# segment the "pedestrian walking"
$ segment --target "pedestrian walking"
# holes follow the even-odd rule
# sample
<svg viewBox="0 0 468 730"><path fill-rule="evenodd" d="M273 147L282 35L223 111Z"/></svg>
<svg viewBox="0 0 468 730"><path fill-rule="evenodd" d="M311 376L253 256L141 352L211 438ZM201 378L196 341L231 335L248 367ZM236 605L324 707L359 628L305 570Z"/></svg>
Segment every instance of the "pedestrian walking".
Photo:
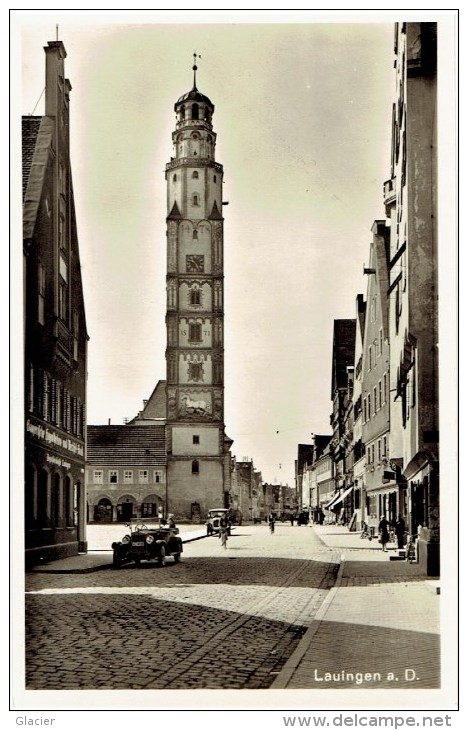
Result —
<svg viewBox="0 0 468 730"><path fill-rule="evenodd" d="M382 545L382 550L387 551L386 545L389 541L390 537L389 532L389 523L385 516L386 515L382 515L378 526L379 534L379 540Z"/></svg>
<svg viewBox="0 0 468 730"><path fill-rule="evenodd" d="M395 524L395 532L397 539L397 545L400 550L404 547L404 538L406 527L405 522L403 518L400 513Z"/></svg>
<svg viewBox="0 0 468 730"><path fill-rule="evenodd" d="M294 515L292 512L290 515L290 520L291 526L294 526Z"/></svg>
<svg viewBox="0 0 468 730"><path fill-rule="evenodd" d="M274 513L270 513L268 517L268 521L270 529L270 531L273 535L275 528L275 517Z"/></svg>

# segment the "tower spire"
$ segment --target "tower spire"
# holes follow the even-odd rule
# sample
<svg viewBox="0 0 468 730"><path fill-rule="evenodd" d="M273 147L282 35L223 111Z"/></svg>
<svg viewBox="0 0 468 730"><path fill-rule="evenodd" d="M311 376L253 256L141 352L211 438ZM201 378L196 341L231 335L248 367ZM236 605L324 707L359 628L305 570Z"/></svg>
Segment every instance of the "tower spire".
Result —
<svg viewBox="0 0 468 730"><path fill-rule="evenodd" d="M195 51L193 54L194 60L194 64L192 68L194 73L193 90L197 90L196 83L196 72L198 67L197 67L196 63L197 55Z"/></svg>

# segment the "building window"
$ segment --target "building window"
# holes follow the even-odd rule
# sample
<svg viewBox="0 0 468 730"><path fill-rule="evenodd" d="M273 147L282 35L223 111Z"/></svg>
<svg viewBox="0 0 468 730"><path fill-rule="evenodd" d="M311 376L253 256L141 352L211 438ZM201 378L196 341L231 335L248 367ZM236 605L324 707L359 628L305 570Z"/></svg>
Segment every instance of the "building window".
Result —
<svg viewBox="0 0 468 730"><path fill-rule="evenodd" d="M50 412L50 381L49 376L45 371L43 374L43 381L42 404L42 416L44 420L49 420Z"/></svg>
<svg viewBox="0 0 468 730"><path fill-rule="evenodd" d="M200 443L200 439L199 435L193 435L193 444L198 444Z"/></svg>
<svg viewBox="0 0 468 730"><path fill-rule="evenodd" d="M382 440L382 457L385 458L387 457L387 436L384 436Z"/></svg>
<svg viewBox="0 0 468 730"><path fill-rule="evenodd" d="M199 474L199 464L198 460L193 460L192 463L192 474Z"/></svg>
<svg viewBox="0 0 468 730"><path fill-rule="evenodd" d="M371 370L372 368L372 347L371 345L368 349L368 354L369 364L368 369Z"/></svg>
<svg viewBox="0 0 468 730"><path fill-rule="evenodd" d="M118 482L118 474L117 470L109 470L109 483L113 484L117 484Z"/></svg>
<svg viewBox="0 0 468 730"><path fill-rule="evenodd" d="M378 455L378 462L381 462L381 440L379 439L377 443Z"/></svg>
<svg viewBox="0 0 468 730"><path fill-rule="evenodd" d="M28 409L30 412L34 412L34 405L35 387L34 389L35 374L33 365L31 363L29 371L29 380L28 403Z"/></svg>
<svg viewBox="0 0 468 730"><path fill-rule="evenodd" d="M124 470L124 483L127 484L133 483L133 471L131 470Z"/></svg>
<svg viewBox="0 0 468 730"><path fill-rule="evenodd" d="M383 401L382 396L382 381L379 381L378 384L378 404L379 410L382 406Z"/></svg>
<svg viewBox="0 0 468 730"><path fill-rule="evenodd" d="M139 482L140 484L144 484L148 483L149 479L148 470L139 470Z"/></svg>
<svg viewBox="0 0 468 730"><path fill-rule="evenodd" d="M103 483L103 471L101 470L94 470L93 477L93 479L94 483L101 484Z"/></svg>
<svg viewBox="0 0 468 730"><path fill-rule="evenodd" d="M198 240L198 231L194 230L192 236L193 239Z"/></svg>
<svg viewBox="0 0 468 730"><path fill-rule="evenodd" d="M373 464L375 460L375 444L372 444L371 447L371 463Z"/></svg>
<svg viewBox="0 0 468 730"><path fill-rule="evenodd" d="M198 120L199 118L199 108L198 104L192 104L191 111L191 118L194 120Z"/></svg>
<svg viewBox="0 0 468 730"><path fill-rule="evenodd" d="M377 399L377 386L374 386L373 391L374 410L374 413L376 413L378 409L377 404L378 406Z"/></svg>
<svg viewBox="0 0 468 730"><path fill-rule="evenodd" d="M44 325L45 323L45 268L43 264L39 262L38 267L38 320L39 324Z"/></svg>
<svg viewBox="0 0 468 730"><path fill-rule="evenodd" d="M157 505L154 503L142 503L141 508L141 516L144 517L156 517L157 515Z"/></svg>
<svg viewBox="0 0 468 730"><path fill-rule="evenodd" d="M192 289L190 292L190 304L193 305L200 305L200 290L198 289Z"/></svg>
<svg viewBox="0 0 468 730"><path fill-rule="evenodd" d="M384 373L383 378L383 403L386 403L387 401L387 373Z"/></svg>
<svg viewBox="0 0 468 730"><path fill-rule="evenodd" d="M78 360L78 351L79 329L79 315L77 310L73 310L73 358L76 363Z"/></svg>
<svg viewBox="0 0 468 730"><path fill-rule="evenodd" d="M192 173L192 177L193 179L197 179L199 178L199 174L198 171L193 171Z"/></svg>
<svg viewBox="0 0 468 730"><path fill-rule="evenodd" d="M371 450L370 446L368 447L367 448L367 463L370 464L371 464Z"/></svg>
<svg viewBox="0 0 468 730"><path fill-rule="evenodd" d="M363 419L365 423L367 420L367 400L368 399L364 398L363 403Z"/></svg>
<svg viewBox="0 0 468 730"><path fill-rule="evenodd" d="M68 317L68 288L66 282L60 277L59 288L59 316L62 320L66 321Z"/></svg>
<svg viewBox="0 0 468 730"><path fill-rule="evenodd" d="M189 340L195 342L202 342L202 327L200 323L189 323Z"/></svg>
<svg viewBox="0 0 468 730"><path fill-rule="evenodd" d="M157 483L161 483L162 481L162 472L158 470L159 471L154 471L154 482Z"/></svg>
<svg viewBox="0 0 468 730"><path fill-rule="evenodd" d="M173 182L176 182L177 180L177 176L175 173L173 176Z"/></svg>
<svg viewBox="0 0 468 730"><path fill-rule="evenodd" d="M379 332L379 355L382 355L383 349L383 332L382 327Z"/></svg>
<svg viewBox="0 0 468 730"><path fill-rule="evenodd" d="M368 418L369 421L371 417L371 398L370 394L368 394L367 399Z"/></svg>
<svg viewBox="0 0 468 730"><path fill-rule="evenodd" d="M217 182L217 178L216 175L214 175L213 180L214 184L215 183Z"/></svg>
<svg viewBox="0 0 468 730"><path fill-rule="evenodd" d="M194 194L192 200L193 207L194 206L199 206L199 196L196 194Z"/></svg>

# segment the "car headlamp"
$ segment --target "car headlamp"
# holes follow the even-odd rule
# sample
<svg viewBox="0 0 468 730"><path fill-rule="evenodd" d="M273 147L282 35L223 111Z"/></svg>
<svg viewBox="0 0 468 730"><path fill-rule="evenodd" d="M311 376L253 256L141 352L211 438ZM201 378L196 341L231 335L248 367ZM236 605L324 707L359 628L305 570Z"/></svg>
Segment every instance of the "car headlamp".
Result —
<svg viewBox="0 0 468 730"><path fill-rule="evenodd" d="M153 543L155 538L154 537L153 535L149 535L146 537L146 541L148 545L149 544Z"/></svg>
<svg viewBox="0 0 468 730"><path fill-rule="evenodd" d="M129 535L125 535L122 539L122 543L127 544L130 542L130 537Z"/></svg>

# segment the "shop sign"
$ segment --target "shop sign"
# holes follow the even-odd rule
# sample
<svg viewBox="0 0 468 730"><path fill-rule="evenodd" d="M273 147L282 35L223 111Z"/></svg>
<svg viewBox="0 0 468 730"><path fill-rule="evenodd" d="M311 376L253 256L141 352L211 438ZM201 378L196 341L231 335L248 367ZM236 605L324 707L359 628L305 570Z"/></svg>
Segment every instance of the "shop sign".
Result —
<svg viewBox="0 0 468 730"><path fill-rule="evenodd" d="M82 445L68 437L64 437L58 432L50 428L45 428L39 424L35 424L28 419L26 423L26 431L45 443L60 447L70 452L79 456L84 456L84 449Z"/></svg>
<svg viewBox="0 0 468 730"><path fill-rule="evenodd" d="M69 469L71 468L71 464L63 459L59 457L52 454L47 453L46 456L46 461L53 464L64 467L64 468Z"/></svg>

